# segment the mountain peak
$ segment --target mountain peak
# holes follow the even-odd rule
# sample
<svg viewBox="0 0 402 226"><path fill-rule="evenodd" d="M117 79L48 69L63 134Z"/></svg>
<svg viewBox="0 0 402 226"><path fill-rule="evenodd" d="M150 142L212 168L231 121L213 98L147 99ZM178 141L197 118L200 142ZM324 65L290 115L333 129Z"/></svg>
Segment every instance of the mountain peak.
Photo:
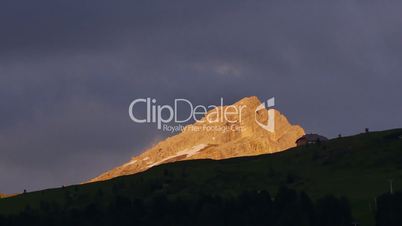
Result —
<svg viewBox="0 0 402 226"><path fill-rule="evenodd" d="M253 106L257 106L261 104L261 102L257 96L248 96L250 97L245 97L233 104L234 105L238 106L241 105Z"/></svg>
<svg viewBox="0 0 402 226"><path fill-rule="evenodd" d="M131 174L143 171L160 164L171 162L194 159L222 159L235 157L257 155L282 151L295 146L295 141L305 134L303 128L297 125L291 125L285 116L276 110L261 108L261 101L255 96L251 96L242 99L232 105L226 106L220 106L207 112L201 120L185 127L182 132L174 136L167 138L139 155L134 157L124 165L117 167L89 181L92 182L110 179L114 177ZM222 112L237 111L237 114L230 114L222 116ZM266 126L270 123L274 124L273 131L269 130Z"/></svg>

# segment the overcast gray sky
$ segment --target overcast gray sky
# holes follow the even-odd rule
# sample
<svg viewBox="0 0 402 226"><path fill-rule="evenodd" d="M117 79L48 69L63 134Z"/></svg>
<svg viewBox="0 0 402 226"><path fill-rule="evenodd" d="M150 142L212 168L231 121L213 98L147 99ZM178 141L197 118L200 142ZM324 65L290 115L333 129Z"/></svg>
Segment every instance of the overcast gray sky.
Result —
<svg viewBox="0 0 402 226"><path fill-rule="evenodd" d="M139 1L73 0L1 0L0 8L0 192L7 193L20 192L24 189L33 190L82 182L124 162L167 135L157 130L155 126L131 123L127 111L130 103L134 98L155 97L159 103L168 104L176 98L187 98L198 104L219 104L220 96L230 103L247 96L256 95L262 100L275 96L278 109L286 115L291 122L302 125L307 132L317 132L334 138L338 133L353 134L363 131L365 127L375 130L402 127L402 1L379 1L348 0L344 1L248 1L226 0Z"/></svg>

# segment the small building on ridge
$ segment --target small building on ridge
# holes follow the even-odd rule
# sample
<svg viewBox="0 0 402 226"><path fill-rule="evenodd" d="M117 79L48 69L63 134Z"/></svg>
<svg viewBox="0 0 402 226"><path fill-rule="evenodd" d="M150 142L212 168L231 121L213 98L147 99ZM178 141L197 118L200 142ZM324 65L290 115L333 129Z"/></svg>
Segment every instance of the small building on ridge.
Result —
<svg viewBox="0 0 402 226"><path fill-rule="evenodd" d="M328 141L328 138L325 137L317 134L307 134L296 140L296 142L297 146L301 146L309 144L314 144L322 142L324 142Z"/></svg>

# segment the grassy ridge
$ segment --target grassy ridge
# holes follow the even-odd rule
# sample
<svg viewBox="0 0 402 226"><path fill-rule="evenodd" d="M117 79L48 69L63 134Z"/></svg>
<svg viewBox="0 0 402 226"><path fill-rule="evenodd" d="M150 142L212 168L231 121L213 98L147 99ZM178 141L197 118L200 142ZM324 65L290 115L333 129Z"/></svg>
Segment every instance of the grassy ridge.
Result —
<svg viewBox="0 0 402 226"><path fill-rule="evenodd" d="M243 157L217 161L209 160L198 160L173 163L155 167L145 172L129 176L125 176L102 182L34 192L0 200L0 214L11 214L19 212L28 206L34 209L40 209L43 200L61 208L81 208L95 200L106 205L113 196L118 195L135 198L150 199L157 195L164 195L171 199L179 198L184 199L192 199L195 195L210 194L218 194L226 196L234 196L246 190L266 190L274 194L282 184L294 189L306 191L312 198L318 198L328 194L346 196L350 201L354 217L364 225L374 225L373 209L375 208L375 197L389 190L389 180L393 180L394 190L402 190L402 129L398 129L334 139L324 143L295 148L279 153L249 157Z"/></svg>

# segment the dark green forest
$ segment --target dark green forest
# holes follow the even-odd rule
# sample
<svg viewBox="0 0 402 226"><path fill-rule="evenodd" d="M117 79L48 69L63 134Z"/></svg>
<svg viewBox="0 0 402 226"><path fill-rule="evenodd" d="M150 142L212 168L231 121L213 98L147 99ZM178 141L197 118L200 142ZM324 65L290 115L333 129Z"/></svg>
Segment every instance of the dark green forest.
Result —
<svg viewBox="0 0 402 226"><path fill-rule="evenodd" d="M266 191L253 191L243 192L239 196L227 197L206 195L198 196L190 200L177 199L169 200L163 195L155 196L148 203L141 199L131 199L127 197L117 195L112 198L110 203L102 203L95 200L83 208L72 208L68 205L62 206L44 201L40 203L40 209L33 209L28 206L19 214L0 219L0 224L5 226L36 225L50 226L55 225L59 226L80 225L163 225L207 225L211 226L236 225L250 225L257 226L261 225L284 226L292 225L307 226L344 226L351 225L352 219L349 203L346 198L337 198L333 196L328 196L321 198L314 203L306 193L293 190L283 187L278 192L276 196L272 196ZM103 196L100 189L98 196Z"/></svg>

